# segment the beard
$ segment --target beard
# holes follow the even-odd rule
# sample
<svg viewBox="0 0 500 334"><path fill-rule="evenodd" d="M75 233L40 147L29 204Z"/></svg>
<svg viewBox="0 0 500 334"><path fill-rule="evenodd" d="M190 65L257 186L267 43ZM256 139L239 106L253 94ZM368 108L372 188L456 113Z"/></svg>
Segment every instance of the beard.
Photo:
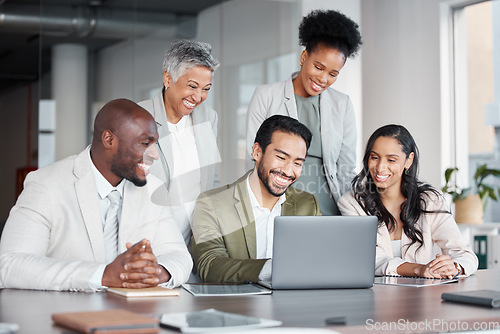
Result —
<svg viewBox="0 0 500 334"><path fill-rule="evenodd" d="M119 146L116 153L113 157L111 161L111 170L114 174L131 182L136 186L141 187L147 184L147 180L145 179L143 180L138 177L136 170L138 164L128 159L127 160L127 156L123 151L122 147Z"/></svg>
<svg viewBox="0 0 500 334"><path fill-rule="evenodd" d="M279 197L285 193L288 188L288 187L294 183L296 179L276 170L270 170L266 175L262 161L257 168L257 173L259 178L262 182L269 193L276 197ZM275 186L272 183L269 178L270 174L276 174L289 179L292 181L289 186L288 186L284 188Z"/></svg>

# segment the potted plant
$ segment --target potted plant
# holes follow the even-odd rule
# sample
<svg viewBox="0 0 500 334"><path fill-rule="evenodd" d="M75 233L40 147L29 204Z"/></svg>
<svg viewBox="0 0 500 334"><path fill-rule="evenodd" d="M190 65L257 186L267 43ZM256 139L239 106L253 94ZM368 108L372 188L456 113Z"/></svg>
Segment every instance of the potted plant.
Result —
<svg viewBox="0 0 500 334"><path fill-rule="evenodd" d="M450 194L455 205L455 219L457 223L462 223L479 224L483 222L484 211L489 197L495 201L498 199L497 194L500 194L499 188L485 183L484 181L488 176L500 177L500 169L489 169L486 164L481 164L476 170L474 177L474 183L473 187L461 189L456 185L456 178L453 178L454 182L450 184L453 174L459 170L455 167L446 169L445 174L445 185L442 189L443 193Z"/></svg>

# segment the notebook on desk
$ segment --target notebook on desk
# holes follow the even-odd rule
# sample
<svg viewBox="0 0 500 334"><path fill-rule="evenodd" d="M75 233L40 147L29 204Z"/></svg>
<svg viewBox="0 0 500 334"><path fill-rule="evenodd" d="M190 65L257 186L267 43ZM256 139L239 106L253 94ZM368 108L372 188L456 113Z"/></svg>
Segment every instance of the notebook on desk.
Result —
<svg viewBox="0 0 500 334"><path fill-rule="evenodd" d="M368 288L373 286L374 278L376 240L378 219L373 216L280 216L275 218L273 248L272 273L271 282L258 282L262 285L272 289L321 289L344 288Z"/></svg>

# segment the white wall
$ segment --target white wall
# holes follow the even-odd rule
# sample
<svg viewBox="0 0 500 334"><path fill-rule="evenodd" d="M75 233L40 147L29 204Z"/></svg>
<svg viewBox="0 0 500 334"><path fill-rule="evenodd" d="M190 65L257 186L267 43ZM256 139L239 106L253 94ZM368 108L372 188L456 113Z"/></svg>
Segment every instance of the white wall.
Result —
<svg viewBox="0 0 500 334"><path fill-rule="evenodd" d="M365 143L376 128L391 123L403 124L412 134L421 152L420 171L420 178L439 188L441 184L442 165L440 166L441 145L440 64L440 44L439 0L379 0L375 1L365 0L362 4L362 31L364 43L362 64L363 110L363 142Z"/></svg>
<svg viewBox="0 0 500 334"><path fill-rule="evenodd" d="M298 44L297 30L300 17L298 1L290 1L256 0L252 1L242 0L234 0L210 8L200 13L198 17L198 31L196 39L210 43L213 48L213 55L219 59L221 65L214 76L214 84L207 101L219 114L219 126L218 141L223 163L221 177L223 184L235 181L246 169L244 158L238 156L239 148L237 138L245 135L237 125L245 121L245 116L238 113L238 109L241 105L239 69L243 65L290 53L297 53L297 59L296 66L288 70L282 81L295 70L298 70L300 48Z"/></svg>
<svg viewBox="0 0 500 334"><path fill-rule="evenodd" d="M314 9L337 9L359 23L361 16L360 0L347 1L333 0L314 0L292 1L260 0L249 1L243 0L235 0L212 7L200 13L198 20L198 30L197 39L211 43L214 55L221 61L221 67L217 70L210 95L214 102L208 101L219 112L219 146L223 159L223 174L226 182L233 182L244 170L238 162L234 162L238 149L236 142L238 127L234 125L240 122L241 115L237 115L236 110L239 106L237 84L239 66L257 61L291 53L295 54L296 60L279 80L284 80L294 71L299 70L299 55L302 50L298 43L298 26L302 17ZM357 115L359 135L361 131L361 55L355 59L348 61L334 87L351 96Z"/></svg>
<svg viewBox="0 0 500 334"><path fill-rule="evenodd" d="M96 83L97 87L96 92L96 100L101 103L105 103L113 99L120 98L127 98L137 102L149 98L147 94L152 89L161 89L163 72L162 65L165 52L170 46L172 40L168 39L146 38L127 41L112 46L105 49L98 54L97 60Z"/></svg>

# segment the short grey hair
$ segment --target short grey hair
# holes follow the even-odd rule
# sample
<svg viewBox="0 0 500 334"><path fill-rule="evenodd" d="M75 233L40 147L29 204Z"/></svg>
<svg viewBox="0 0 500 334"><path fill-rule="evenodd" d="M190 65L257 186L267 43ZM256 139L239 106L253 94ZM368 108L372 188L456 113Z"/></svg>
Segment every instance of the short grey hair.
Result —
<svg viewBox="0 0 500 334"><path fill-rule="evenodd" d="M163 63L163 70L169 73L174 83L178 80L179 77L183 75L185 71L196 66L201 66L207 68L213 72L218 68L220 64L211 54L211 44L201 42L188 40L184 39L173 43L170 48L166 53Z"/></svg>

